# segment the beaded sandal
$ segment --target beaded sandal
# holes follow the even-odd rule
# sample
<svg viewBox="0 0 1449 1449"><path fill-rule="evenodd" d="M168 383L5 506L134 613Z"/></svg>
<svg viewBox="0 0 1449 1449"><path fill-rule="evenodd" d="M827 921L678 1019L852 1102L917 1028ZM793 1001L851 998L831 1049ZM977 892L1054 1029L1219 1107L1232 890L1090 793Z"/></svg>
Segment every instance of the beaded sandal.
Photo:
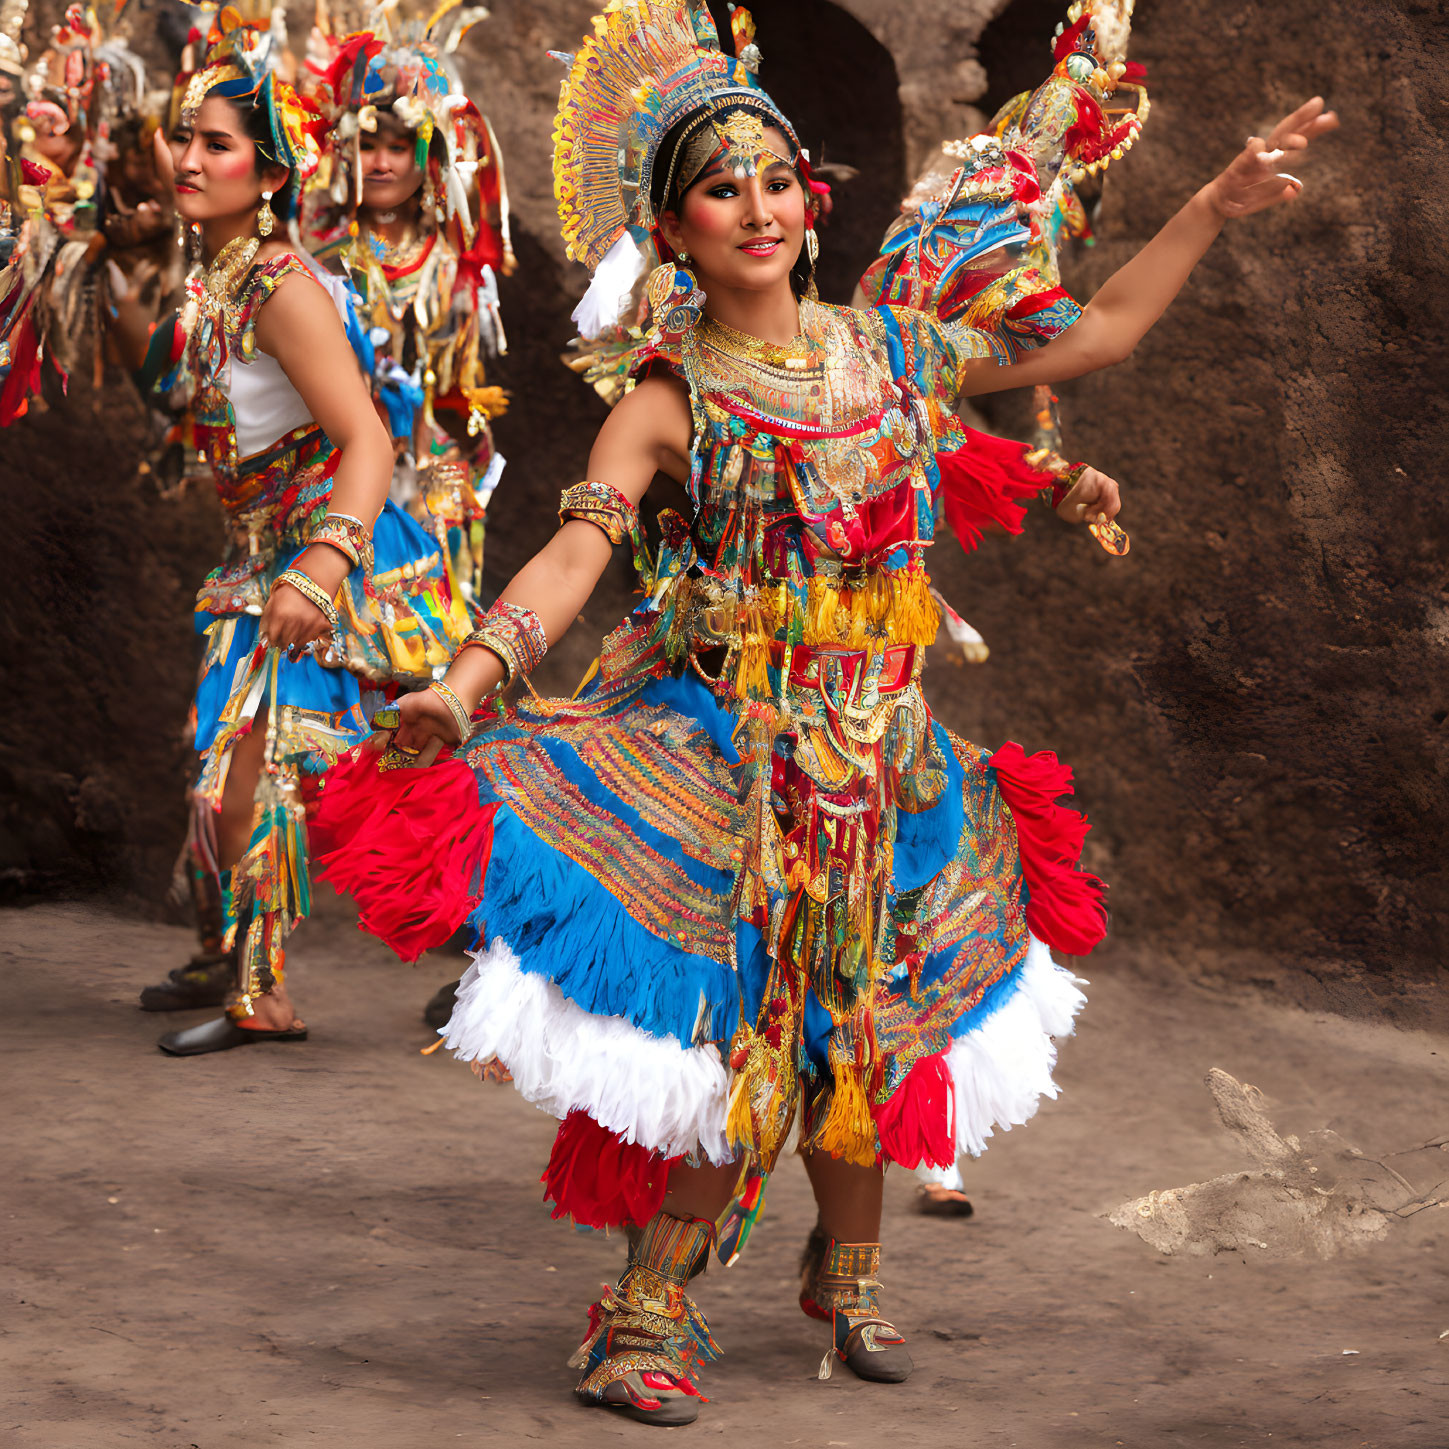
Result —
<svg viewBox="0 0 1449 1449"><path fill-rule="evenodd" d="M575 1392L588 1403L616 1409L642 1422L668 1427L694 1422L705 1399L697 1388L697 1365L720 1356L703 1315L685 1291L685 1284L704 1264L713 1235L713 1225L699 1220L682 1220L660 1213L646 1226L631 1251L629 1267L614 1288L605 1285L600 1300L590 1307L589 1332L568 1364L585 1372Z"/></svg>
<svg viewBox="0 0 1449 1449"><path fill-rule="evenodd" d="M902 1335L879 1311L880 1244L841 1244L828 1237L817 1223L802 1255L800 1305L807 1315L832 1324L833 1342L821 1361L819 1378L830 1378L837 1358L861 1378L877 1382L904 1382L915 1368Z"/></svg>

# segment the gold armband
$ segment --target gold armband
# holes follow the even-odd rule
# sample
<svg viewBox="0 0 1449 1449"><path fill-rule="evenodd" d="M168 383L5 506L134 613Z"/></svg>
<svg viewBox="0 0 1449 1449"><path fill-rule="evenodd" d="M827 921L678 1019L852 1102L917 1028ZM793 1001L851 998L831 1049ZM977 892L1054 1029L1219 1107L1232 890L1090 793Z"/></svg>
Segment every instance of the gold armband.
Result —
<svg viewBox="0 0 1449 1449"><path fill-rule="evenodd" d="M634 505L611 485L598 481L584 481L565 489L561 497L559 512L560 524L574 518L595 524L616 546L628 541L639 526L638 512Z"/></svg>

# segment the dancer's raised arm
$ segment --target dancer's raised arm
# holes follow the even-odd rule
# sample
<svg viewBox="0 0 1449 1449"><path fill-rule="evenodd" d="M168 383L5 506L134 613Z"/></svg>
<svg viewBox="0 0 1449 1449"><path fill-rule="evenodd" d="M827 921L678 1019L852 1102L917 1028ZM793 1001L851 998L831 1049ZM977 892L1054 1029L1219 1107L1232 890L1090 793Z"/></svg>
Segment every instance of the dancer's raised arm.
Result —
<svg viewBox="0 0 1449 1449"><path fill-rule="evenodd" d="M1304 154L1312 140L1335 129L1339 120L1316 96L1281 121L1267 140L1251 136L1243 150L1225 170L1197 192L1141 251L1113 275L1064 334L1016 362L1002 366L990 358L973 358L963 364L960 375L964 396L1072 378L1124 360L1163 314L1227 221L1293 201L1303 183L1280 168Z"/></svg>

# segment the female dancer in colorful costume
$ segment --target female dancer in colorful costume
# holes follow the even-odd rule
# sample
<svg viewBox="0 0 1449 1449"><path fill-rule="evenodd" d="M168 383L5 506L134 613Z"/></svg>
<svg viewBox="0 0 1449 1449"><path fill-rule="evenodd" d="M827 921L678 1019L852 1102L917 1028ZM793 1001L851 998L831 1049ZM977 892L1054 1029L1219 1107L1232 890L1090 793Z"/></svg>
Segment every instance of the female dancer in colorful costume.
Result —
<svg viewBox="0 0 1449 1449"><path fill-rule="evenodd" d="M483 359L506 349L495 279L514 270L501 153L489 122L463 92L449 55L478 12L443 8L433 30L417 34L422 22L405 22L410 33L395 39L390 31L320 36L328 50L311 65L319 74L312 95L327 123L318 171L303 193L302 236L312 254L345 269L360 297L359 310L370 348L374 393L384 408L399 452L391 496L444 539L464 592L472 600L480 594L485 512L505 461L494 449L490 421L507 407L503 390L486 382Z"/></svg>
<svg viewBox="0 0 1449 1449"><path fill-rule="evenodd" d="M1025 466L1021 448L965 432L951 410L959 395L1071 377L1126 355L1174 295L1227 216L1277 203L1297 189L1275 173L1277 153L1332 123L1311 102L1208 186L1083 310L1011 259L1025 237L1009 167L961 175L867 278L868 310L823 306L808 298L813 226L808 166L789 124L754 80L748 43L737 61L720 52L705 6L614 0L570 64L556 128L556 189L568 244L615 295L628 288L641 246L659 258L628 392L600 431L587 480L564 491L559 533L512 582L440 684L398 702L388 753L344 764L323 789L314 829L326 875L357 898L364 925L412 957L468 918L483 938L444 1038L457 1053L563 1119L544 1181L560 1215L631 1228L628 1269L591 1309L579 1394L657 1424L685 1423L698 1414L697 1366L718 1351L685 1285L704 1267L719 1217L743 1172L768 1173L795 1127L821 1214L801 1306L833 1324L830 1353L864 1378L900 1381L912 1362L878 1302L882 1170L981 1150L990 1131L1024 1121L1051 1086L1054 1045L1084 998L1048 949L1084 954L1104 930L1099 882L1075 866L1085 822L1054 804L1069 776L1052 756L976 749L934 722L920 693L920 665L938 618L923 565L938 505L968 540L1054 480ZM531 700L475 726L473 707L534 665L576 616L617 543L632 546L648 597L606 642L596 679L574 700ZM685 482L693 516L664 515L658 555L645 556L634 509L658 470ZM1063 499L1067 511L1115 512L1115 485L1092 474Z"/></svg>
<svg viewBox="0 0 1449 1449"><path fill-rule="evenodd" d="M450 586L437 543L386 499L393 454L346 336L346 286L274 237L317 153L298 97L273 69L275 39L224 11L204 66L187 80L170 145L177 211L200 230L206 270L189 282L190 299L174 326L158 328L147 366L189 390L196 445L213 467L230 532L227 556L198 592L197 627L208 640L196 702L200 776L194 792L199 835L219 872L238 958L238 994L223 1018L161 1038L163 1051L187 1056L262 1040L305 1037L283 985L284 941L309 908L309 866L301 787L368 732L368 710L403 688L419 686L449 659L471 626L463 600Z"/></svg>

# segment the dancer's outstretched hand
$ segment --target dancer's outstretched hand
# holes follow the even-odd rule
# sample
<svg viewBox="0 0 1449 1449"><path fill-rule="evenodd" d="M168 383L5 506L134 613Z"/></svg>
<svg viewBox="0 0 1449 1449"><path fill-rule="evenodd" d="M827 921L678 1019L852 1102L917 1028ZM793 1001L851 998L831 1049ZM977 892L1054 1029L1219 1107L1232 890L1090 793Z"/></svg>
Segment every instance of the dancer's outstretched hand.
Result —
<svg viewBox="0 0 1449 1449"><path fill-rule="evenodd" d="M1312 140L1334 130L1339 124L1336 113L1327 110L1321 97L1313 97L1280 122L1267 139L1250 136L1243 151L1206 189L1213 206L1224 219L1240 218L1295 199L1304 184L1284 167L1301 162Z"/></svg>

